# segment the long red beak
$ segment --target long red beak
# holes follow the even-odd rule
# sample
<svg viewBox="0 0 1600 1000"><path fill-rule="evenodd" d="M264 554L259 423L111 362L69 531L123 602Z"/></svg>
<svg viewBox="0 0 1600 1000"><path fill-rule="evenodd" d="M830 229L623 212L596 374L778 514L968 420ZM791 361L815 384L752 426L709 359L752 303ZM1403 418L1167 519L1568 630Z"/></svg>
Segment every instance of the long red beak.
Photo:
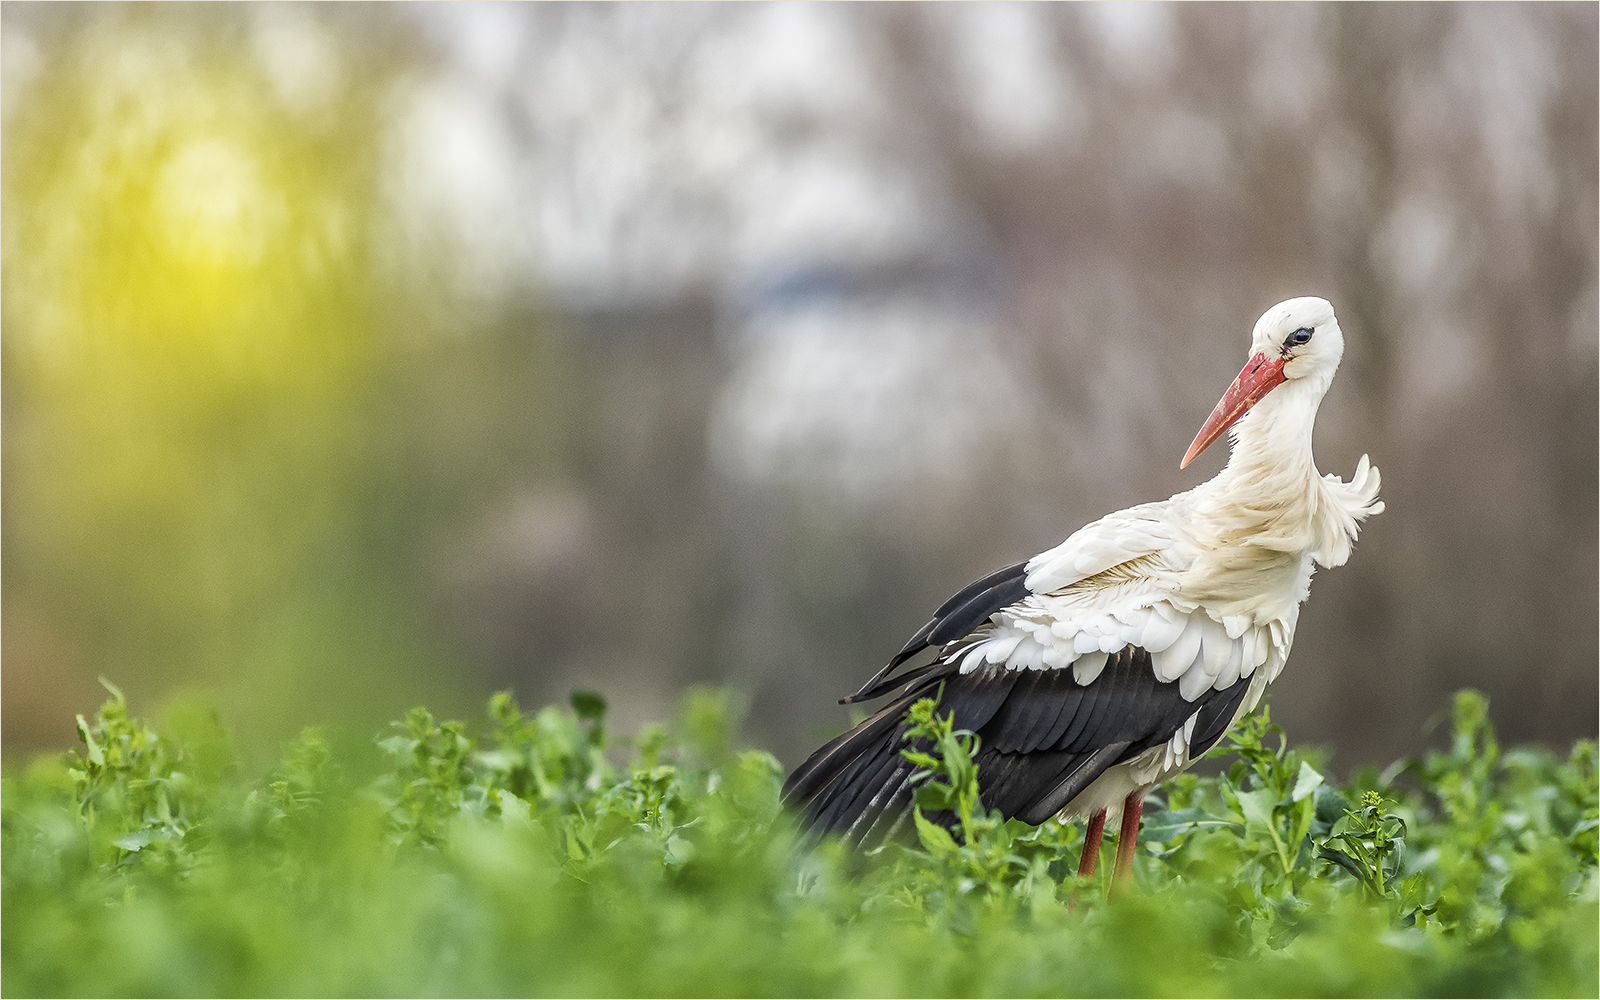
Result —
<svg viewBox="0 0 1600 1000"><path fill-rule="evenodd" d="M1281 357L1270 360L1261 352L1253 356L1230 386L1210 415L1190 446L1180 465L1180 469L1186 467L1233 424L1278 385L1285 381L1283 370L1286 360Z"/></svg>

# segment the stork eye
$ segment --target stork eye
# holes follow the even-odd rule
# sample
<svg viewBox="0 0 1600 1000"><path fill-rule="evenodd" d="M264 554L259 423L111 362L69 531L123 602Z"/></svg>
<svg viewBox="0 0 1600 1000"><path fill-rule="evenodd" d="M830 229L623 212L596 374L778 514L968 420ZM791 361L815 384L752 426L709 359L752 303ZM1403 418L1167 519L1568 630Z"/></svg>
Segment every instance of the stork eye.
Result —
<svg viewBox="0 0 1600 1000"><path fill-rule="evenodd" d="M1301 328L1290 334L1286 339L1284 343L1284 347L1294 347L1302 345L1308 342L1311 338L1314 331L1312 328Z"/></svg>

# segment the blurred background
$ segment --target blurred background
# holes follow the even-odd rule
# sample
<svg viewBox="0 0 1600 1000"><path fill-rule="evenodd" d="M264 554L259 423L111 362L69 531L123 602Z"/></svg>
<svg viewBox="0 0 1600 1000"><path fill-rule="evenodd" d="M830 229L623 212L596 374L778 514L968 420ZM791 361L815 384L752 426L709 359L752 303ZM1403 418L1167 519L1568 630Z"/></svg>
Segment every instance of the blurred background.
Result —
<svg viewBox="0 0 1600 1000"><path fill-rule="evenodd" d="M793 763L848 719L838 704L947 596L977 575L1050 546L1100 514L1195 486L1224 463L1221 447L1180 473L1179 456L1242 362L1254 318L1280 298L1315 293L1335 302L1349 347L1318 425L1318 465L1347 478L1362 452L1382 469L1387 512L1368 524L1348 566L1319 574L1272 711L1296 739L1334 747L1336 771L1417 750L1454 689L1484 689L1505 739L1559 743L1597 731L1597 22L1595 5L634 4L3 6L3 749L7 763L73 744L72 714L93 712L107 675L146 713L191 699L217 705L248 753L315 722L366 735L413 703L474 715L488 692L511 686L529 706L589 687L609 698L617 732L666 716L690 684L729 685L748 703L743 737Z"/></svg>

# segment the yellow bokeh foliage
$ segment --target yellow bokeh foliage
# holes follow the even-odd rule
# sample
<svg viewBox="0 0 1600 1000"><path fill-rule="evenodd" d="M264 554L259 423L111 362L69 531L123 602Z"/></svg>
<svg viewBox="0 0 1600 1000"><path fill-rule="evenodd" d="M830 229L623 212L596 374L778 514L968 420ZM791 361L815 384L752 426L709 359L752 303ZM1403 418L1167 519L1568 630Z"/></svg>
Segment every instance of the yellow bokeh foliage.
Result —
<svg viewBox="0 0 1600 1000"><path fill-rule="evenodd" d="M386 205L382 170L386 103L408 59L401 43L339 47L307 22L333 64L319 91L287 94L261 47L260 10L155 6L59 13L34 32L34 72L8 99L4 162L5 571L8 624L56 633L97 672L224 690L269 710L337 677L340 659L375 636L403 646L370 588L355 585L358 498L367 483L374 389L408 307L391 243L399 238Z"/></svg>

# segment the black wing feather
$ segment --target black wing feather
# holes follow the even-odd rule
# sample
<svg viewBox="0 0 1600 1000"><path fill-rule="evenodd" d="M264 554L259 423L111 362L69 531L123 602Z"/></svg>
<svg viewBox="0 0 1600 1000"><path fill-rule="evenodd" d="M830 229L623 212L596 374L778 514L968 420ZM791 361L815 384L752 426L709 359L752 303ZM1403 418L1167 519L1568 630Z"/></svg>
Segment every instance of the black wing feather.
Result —
<svg viewBox="0 0 1600 1000"><path fill-rule="evenodd" d="M1056 719L1040 741L1041 746L1064 746L1063 737L1080 710L1084 696L1084 688L1076 687L1072 689L1061 692Z"/></svg>
<svg viewBox="0 0 1600 1000"><path fill-rule="evenodd" d="M818 816L818 824L828 829L849 827L856 824L870 812L875 801L882 802L886 792L892 793L891 780L901 765L907 763L902 756L891 752L886 740L881 752L860 762L858 779L841 788L832 796Z"/></svg>
<svg viewBox="0 0 1600 1000"><path fill-rule="evenodd" d="M1091 684L1079 685L1069 669L1019 670L988 666L964 675L953 662L938 660L894 676L896 670L923 650L958 640L1000 610L1027 596L1025 561L989 573L946 601L904 647L845 704L899 692L890 704L849 731L826 744L790 775L783 789L784 802L802 809L807 825L816 833L839 833L859 844L884 838L903 828L912 806L911 765L903 756L906 711L921 697L939 697L941 710L952 714L954 728L972 731L981 739L977 760L984 806L1037 825L1057 813L1107 769L1170 740L1191 715L1198 713L1190 744L1191 758L1198 757L1222 738L1250 684L1245 677L1224 691L1206 690L1194 703L1182 698L1178 683L1157 680L1149 652L1131 645L1112 655ZM936 812L927 817L949 827L955 818Z"/></svg>
<svg viewBox="0 0 1600 1000"><path fill-rule="evenodd" d="M919 629L898 653L855 694L840 701L846 704L872 699L913 678L909 674L892 681L885 681L898 667L930 646L940 646L967 633L995 612L1027 595L1025 581L1027 560L1002 568L973 583L946 601L926 624Z"/></svg>
<svg viewBox="0 0 1600 1000"><path fill-rule="evenodd" d="M937 661L886 679L868 689L864 689L856 694L841 700L841 704L850 704L873 700L886 694L897 688L907 685L923 677L941 666Z"/></svg>
<svg viewBox="0 0 1600 1000"><path fill-rule="evenodd" d="M1070 696L1071 692L1064 690L1058 693L1055 682L1061 671L1029 671L1017 684L1014 692L1016 697L1010 700L988 729L992 734L989 745L995 749L1028 753L1039 749L1050 729L1054 728L1064 695ZM1072 685L1071 677L1066 677L1067 684Z"/></svg>
<svg viewBox="0 0 1600 1000"><path fill-rule="evenodd" d="M1029 594L1020 564L1014 576L994 585L962 604L939 621L936 627L929 632L925 643L930 646L942 645L964 635L985 620L993 613L1019 600Z"/></svg>
<svg viewBox="0 0 1600 1000"><path fill-rule="evenodd" d="M1100 695L1108 689L1099 685L1099 680L1104 678L1104 671L1093 684L1086 687L1078 710L1058 742L1060 746L1068 748L1077 748L1090 745L1091 741L1084 737L1093 735L1090 729L1091 724L1100 717Z"/></svg>
<svg viewBox="0 0 1600 1000"><path fill-rule="evenodd" d="M1182 698L1178 683L1157 680L1148 651L1129 645L1110 658L1092 684L1078 685L1069 669L1021 670L989 667L964 675L949 661L932 665L886 708L819 750L791 775L784 788L785 801L802 809L808 826L817 833L841 833L854 843L864 843L902 824L912 805L911 767L904 759L904 714L918 698L939 696L941 711L952 713L955 728L973 731L981 740L977 761L984 807L1037 824L1058 812L1106 770L1168 740L1198 711L1190 755L1197 757L1220 739L1249 687L1247 677L1225 690L1207 690L1194 703ZM951 816L929 815L932 820L950 826Z"/></svg>
<svg viewBox="0 0 1600 1000"><path fill-rule="evenodd" d="M1105 770L1129 756L1126 743L1114 743L1099 749L1078 764L1049 792L1017 813L1022 820L1033 825L1041 824L1057 813L1086 788Z"/></svg>
<svg viewBox="0 0 1600 1000"><path fill-rule="evenodd" d="M831 784L855 761L864 755L875 756L883 752L876 745L891 736L890 745L899 739L897 733L906 711L921 693L920 687L917 695L897 699L852 729L830 741L813 753L809 759L789 776L784 787L784 795L799 800L812 800L826 786Z"/></svg>
<svg viewBox="0 0 1600 1000"><path fill-rule="evenodd" d="M1193 735L1190 740L1190 758L1195 759L1210 750L1227 732L1235 714L1247 691L1248 685L1244 679L1229 689L1225 697L1215 697L1206 702L1199 714Z"/></svg>

